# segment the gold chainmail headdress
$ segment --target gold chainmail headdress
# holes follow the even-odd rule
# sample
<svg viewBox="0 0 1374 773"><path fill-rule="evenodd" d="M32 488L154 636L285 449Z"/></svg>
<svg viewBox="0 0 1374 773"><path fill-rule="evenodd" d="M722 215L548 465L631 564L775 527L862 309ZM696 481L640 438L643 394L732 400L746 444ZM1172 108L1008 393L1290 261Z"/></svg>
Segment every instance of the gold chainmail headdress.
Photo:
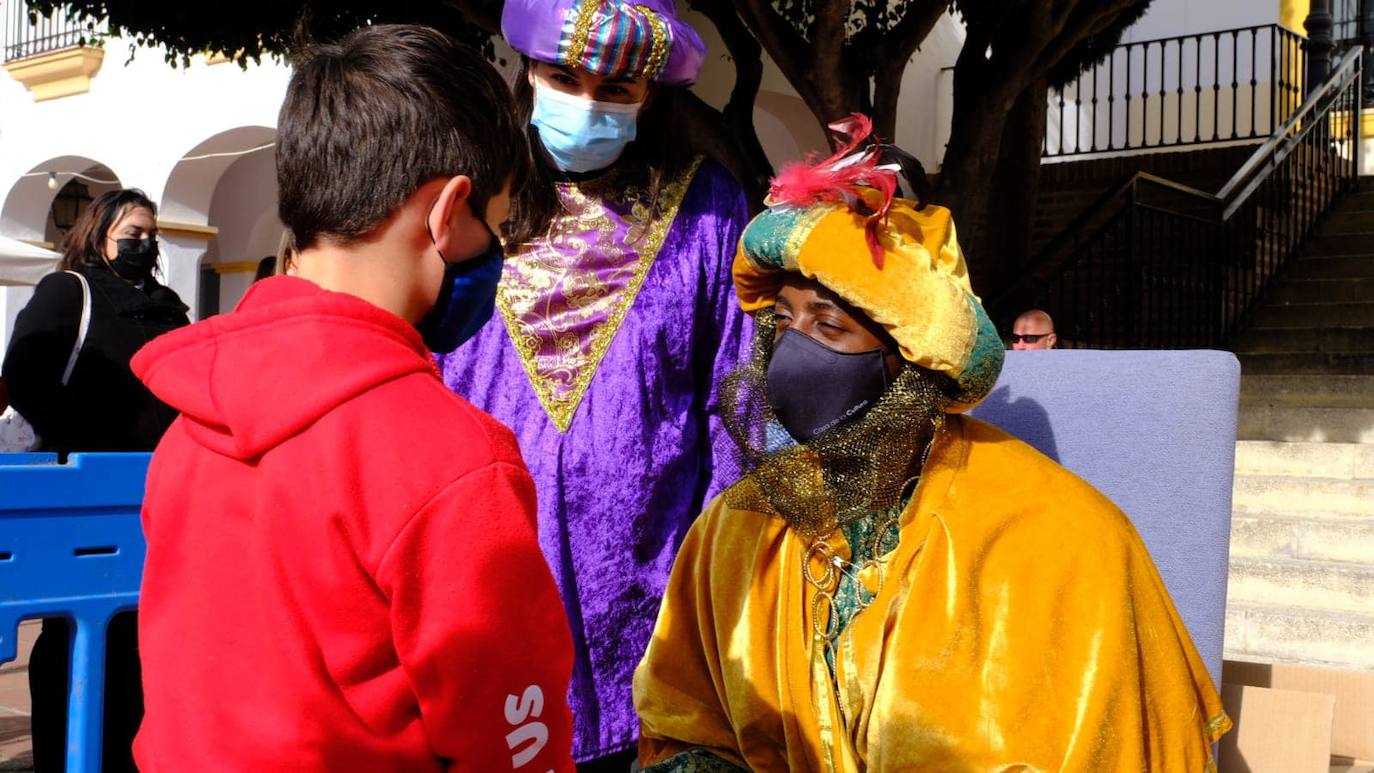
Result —
<svg viewBox="0 0 1374 773"><path fill-rule="evenodd" d="M753 346L750 359L724 379L720 398L724 424L731 438L743 478L725 493L727 507L766 513L781 516L795 532L808 539L819 538L863 516L900 505L913 472L913 464L926 451L947 410L949 378L905 362L895 380L873 407L858 419L844 422L802 444L795 443L775 417L768 399L766 374L772 353L775 325L772 307L756 312Z"/></svg>

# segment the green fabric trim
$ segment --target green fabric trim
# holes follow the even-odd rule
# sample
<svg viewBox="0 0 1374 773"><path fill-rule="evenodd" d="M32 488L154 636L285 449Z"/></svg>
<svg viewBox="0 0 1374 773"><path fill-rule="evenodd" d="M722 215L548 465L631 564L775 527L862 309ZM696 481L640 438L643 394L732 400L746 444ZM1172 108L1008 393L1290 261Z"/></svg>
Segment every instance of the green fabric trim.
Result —
<svg viewBox="0 0 1374 773"><path fill-rule="evenodd" d="M850 567L856 567L882 556L890 554L899 545L900 529L896 520L904 508L904 504L882 511L876 512L842 526L841 530L851 549ZM837 621L836 636L840 634L857 615L873 601L874 597L861 583L853 568L840 573L834 594L833 613ZM827 649L826 656L833 678L834 674L833 650ZM875 533L884 524L888 524L888 529L875 541Z"/></svg>
<svg viewBox="0 0 1374 773"><path fill-rule="evenodd" d="M836 208L836 205L823 204L804 208L782 207L767 209L754 218L746 228L742 237L742 244L745 254L756 266L781 270L796 270L799 251L817 222Z"/></svg>
<svg viewBox="0 0 1374 773"><path fill-rule="evenodd" d="M953 409L960 411L971 408L986 397L991 392L1000 374L1005 358L1005 345L994 324L978 300L970 294L965 295L977 322L977 332L966 366L956 379L959 393L953 396Z"/></svg>
<svg viewBox="0 0 1374 773"><path fill-rule="evenodd" d="M642 769L643 773L747 773L747 769L739 767L719 757L705 749L697 748L682 753Z"/></svg>

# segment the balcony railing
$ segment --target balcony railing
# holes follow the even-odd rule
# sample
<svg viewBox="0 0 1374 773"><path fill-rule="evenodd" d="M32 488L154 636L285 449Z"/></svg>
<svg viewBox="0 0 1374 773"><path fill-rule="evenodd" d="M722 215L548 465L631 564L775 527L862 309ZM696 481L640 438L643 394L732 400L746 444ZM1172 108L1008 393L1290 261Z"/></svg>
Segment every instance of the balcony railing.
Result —
<svg viewBox="0 0 1374 773"><path fill-rule="evenodd" d="M1066 346L1097 348L1189 348L1226 346L1246 326L1260 301L1328 211L1357 184L1360 165L1363 46L1354 46L1335 62L1331 73L1252 155L1217 194L1211 194L1140 172L1099 199L1037 256L1021 280L989 305L996 318L1006 320L1027 307L1043 308L1054 317L1060 340Z"/></svg>
<svg viewBox="0 0 1374 773"><path fill-rule="evenodd" d="M1051 91L1043 156L1049 159L1087 154L1264 140L1303 103L1305 60L1303 38L1278 25L1267 25L1121 44L1103 61L1060 90Z"/></svg>
<svg viewBox="0 0 1374 773"><path fill-rule="evenodd" d="M47 16L31 16L29 6L20 0L2 0L0 5L3 9L3 60L7 62L28 58L55 51L95 43L103 33L94 22L76 20L59 11Z"/></svg>

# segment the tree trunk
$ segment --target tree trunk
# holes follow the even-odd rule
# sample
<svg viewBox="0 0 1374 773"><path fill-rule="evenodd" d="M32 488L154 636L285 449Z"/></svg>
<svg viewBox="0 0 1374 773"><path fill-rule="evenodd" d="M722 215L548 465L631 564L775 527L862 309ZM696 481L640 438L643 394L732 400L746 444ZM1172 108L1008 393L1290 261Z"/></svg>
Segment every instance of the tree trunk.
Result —
<svg viewBox="0 0 1374 773"><path fill-rule="evenodd" d="M990 211L996 211L998 227L985 230L982 248L986 253L999 256L1000 272L988 285L988 292L1009 293L1004 304L995 310L998 316L1014 315L1005 319L993 318L1000 325L1008 325L1017 314L1033 302L1029 288L1006 285L1016 282L1029 262L1041 167L1041 152L1046 122L1048 81L1042 79L1030 82L1017 100L1006 122L998 159L989 189L991 194ZM995 296L984 295L984 301L992 300Z"/></svg>
<svg viewBox="0 0 1374 773"><path fill-rule="evenodd" d="M870 76L866 73L858 71L852 57L843 57L839 64L817 72L808 79L807 88L799 91L828 139L834 142L827 125L857 112L872 116L873 104L870 93ZM888 76L900 79L901 72Z"/></svg>
<svg viewBox="0 0 1374 773"><path fill-rule="evenodd" d="M979 52L977 61L969 62L966 50L955 70L954 101L950 141L945 154L935 198L936 202L951 209L959 229L961 246L968 259L971 280L976 293L984 297L995 295L1016 262L994 251L988 231L993 230L988 214L995 211L1002 193L995 190L992 178L1001 152L1003 132L1020 90L1012 91L1006 75L993 72Z"/></svg>
<svg viewBox="0 0 1374 773"><path fill-rule="evenodd" d="M880 73L875 76L873 113L874 132L882 141L892 143L896 140L897 113L901 90L901 77L904 73L904 71L885 74Z"/></svg>
<svg viewBox="0 0 1374 773"><path fill-rule="evenodd" d="M698 99L690 108L700 121L710 122L712 116L719 116L720 128L729 136L715 138L717 147L729 143L729 159L721 159L742 184L751 212L761 211L773 170L759 139L754 120L754 110L764 71L762 47L739 17L735 6L723 0L697 0L692 6L709 18L721 36L734 65L735 81L727 104L718 114Z"/></svg>

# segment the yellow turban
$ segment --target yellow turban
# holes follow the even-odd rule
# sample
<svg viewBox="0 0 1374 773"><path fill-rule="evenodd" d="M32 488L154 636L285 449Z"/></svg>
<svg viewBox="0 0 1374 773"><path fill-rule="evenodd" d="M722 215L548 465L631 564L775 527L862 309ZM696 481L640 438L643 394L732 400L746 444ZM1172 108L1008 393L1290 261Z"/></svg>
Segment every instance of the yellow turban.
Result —
<svg viewBox="0 0 1374 773"><path fill-rule="evenodd" d="M884 327L899 345L901 355L911 363L950 376L957 386L949 412L967 411L984 398L997 380L1004 359L1004 344L972 289L949 210L934 205L917 210L913 201L894 198L885 220L876 223L876 235L884 257L880 268L871 255L866 233L870 219L842 203L827 202L801 207L776 205L755 217L744 232L733 268L736 289L742 308L750 313L774 304L786 272L797 272L820 283ZM882 204L882 193L866 188L862 193L873 210Z"/></svg>

